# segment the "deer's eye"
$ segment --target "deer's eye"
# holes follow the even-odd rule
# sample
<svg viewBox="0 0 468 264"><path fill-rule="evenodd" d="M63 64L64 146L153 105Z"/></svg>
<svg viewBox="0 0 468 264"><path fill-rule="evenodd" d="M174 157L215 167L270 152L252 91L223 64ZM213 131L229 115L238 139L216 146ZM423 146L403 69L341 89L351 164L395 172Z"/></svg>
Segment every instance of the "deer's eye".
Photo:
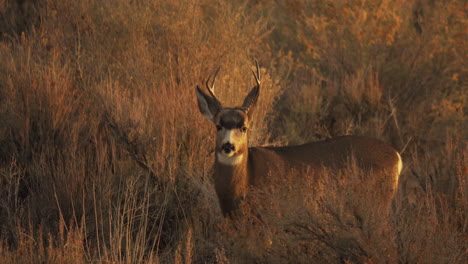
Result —
<svg viewBox="0 0 468 264"><path fill-rule="evenodd" d="M247 131L247 127L246 126L242 126L240 129L242 133L246 133Z"/></svg>
<svg viewBox="0 0 468 264"><path fill-rule="evenodd" d="M219 132L222 128L222 126L220 125L216 125L217 132L218 130Z"/></svg>

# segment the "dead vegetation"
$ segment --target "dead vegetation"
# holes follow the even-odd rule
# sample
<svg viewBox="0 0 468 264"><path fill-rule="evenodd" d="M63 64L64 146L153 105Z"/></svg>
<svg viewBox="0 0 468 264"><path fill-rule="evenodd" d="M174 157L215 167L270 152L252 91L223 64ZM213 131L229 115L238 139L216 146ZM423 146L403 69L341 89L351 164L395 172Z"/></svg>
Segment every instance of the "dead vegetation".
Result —
<svg viewBox="0 0 468 264"><path fill-rule="evenodd" d="M217 1L145 1L109 0L102 1L5 0L0 5L0 263L403 263L463 263L467 261L468 166L466 68L466 5L461 1L388 0L376 1ZM300 143L343 134L369 135L384 140L402 152L404 167L399 192L388 217L377 210L372 198L377 192L357 185L361 174L353 169L318 181L290 182L280 191L278 186L256 191L235 220L222 219L211 181L212 147L211 126L198 114L194 91L217 66L223 67L217 82L217 95L228 105L238 104L253 84L249 68L253 56L261 62L264 88L258 106L252 145ZM311 190L307 197L297 197L300 189Z"/></svg>

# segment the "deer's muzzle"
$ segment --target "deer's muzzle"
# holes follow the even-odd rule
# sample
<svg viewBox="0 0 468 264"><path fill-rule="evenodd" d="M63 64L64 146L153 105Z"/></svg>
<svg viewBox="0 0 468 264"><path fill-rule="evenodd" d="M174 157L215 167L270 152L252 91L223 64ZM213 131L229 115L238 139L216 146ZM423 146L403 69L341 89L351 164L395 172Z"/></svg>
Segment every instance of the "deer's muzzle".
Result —
<svg viewBox="0 0 468 264"><path fill-rule="evenodd" d="M228 154L232 151L235 151L235 146L232 144L228 142L228 143L223 144L222 147L221 147L223 151L227 154Z"/></svg>

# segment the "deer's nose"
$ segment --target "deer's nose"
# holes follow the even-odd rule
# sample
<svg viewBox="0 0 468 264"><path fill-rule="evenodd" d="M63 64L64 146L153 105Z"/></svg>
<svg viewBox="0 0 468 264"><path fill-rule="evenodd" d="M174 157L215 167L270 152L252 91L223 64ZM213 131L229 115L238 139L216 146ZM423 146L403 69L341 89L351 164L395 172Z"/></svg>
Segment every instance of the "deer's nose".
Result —
<svg viewBox="0 0 468 264"><path fill-rule="evenodd" d="M235 146L232 144L228 142L222 145L222 149L225 153L229 154L231 151L235 151Z"/></svg>

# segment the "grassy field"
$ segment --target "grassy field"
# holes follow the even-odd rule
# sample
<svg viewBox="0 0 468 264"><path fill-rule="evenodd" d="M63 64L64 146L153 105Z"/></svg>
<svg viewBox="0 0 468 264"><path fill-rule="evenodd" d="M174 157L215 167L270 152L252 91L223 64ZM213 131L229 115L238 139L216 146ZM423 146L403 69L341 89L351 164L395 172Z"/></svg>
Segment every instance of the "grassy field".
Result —
<svg viewBox="0 0 468 264"><path fill-rule="evenodd" d="M460 0L363 0L193 1L93 0L71 1L49 0L0 0L0 263L375 263L466 263L468 256L468 174L467 2ZM295 144L349 134L373 136L386 142L402 153L404 165L399 190L389 216L379 213L372 202L378 193L359 186L359 171L351 169L323 180L298 182L285 174L285 182L255 192L235 220L222 218L212 181L212 171L215 128L198 112L194 87L203 84L215 67L222 66L217 82L217 95L227 105L239 105L254 83L250 70L254 65L252 57L260 62L263 80L250 146ZM365 222L349 213L356 207L364 208Z"/></svg>

